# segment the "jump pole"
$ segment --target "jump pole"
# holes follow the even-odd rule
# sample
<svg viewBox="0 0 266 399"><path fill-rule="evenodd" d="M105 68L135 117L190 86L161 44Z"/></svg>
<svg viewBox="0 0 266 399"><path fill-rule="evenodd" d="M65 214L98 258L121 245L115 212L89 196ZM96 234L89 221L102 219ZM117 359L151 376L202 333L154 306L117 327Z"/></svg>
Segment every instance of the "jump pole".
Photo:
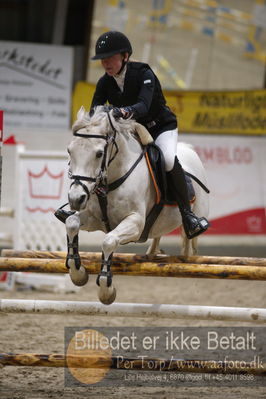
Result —
<svg viewBox="0 0 266 399"><path fill-rule="evenodd" d="M150 261L158 263L184 263L207 264L235 265L258 266L266 266L266 258L243 257L217 256L179 256L159 255L153 256L139 255L128 253L123 253L119 254L117 253L113 256L114 261L120 262L123 261L132 263L133 262L145 262ZM67 254L62 251L22 251L10 249L3 249L1 253L3 257L35 258L58 259L65 259ZM98 252L80 252L81 260L100 262L102 254Z"/></svg>
<svg viewBox="0 0 266 399"><path fill-rule="evenodd" d="M44 314L67 315L78 315L116 317L162 318L167 319L215 320L223 321L246 322L260 324L266 324L266 309L258 308L230 307L203 306L187 305L160 304L124 303L114 303L110 306L102 304L98 302L72 301L57 301L35 300L0 299L0 315L13 313L28 314Z"/></svg>
<svg viewBox="0 0 266 399"><path fill-rule="evenodd" d="M266 376L266 364L262 364L256 369L250 362L242 367L237 366L237 362L231 361L226 362L202 360L169 359L161 358L128 358L121 356L84 356L56 354L47 354L25 353L18 354L12 353L0 353L0 365L5 366L44 367L65 367L78 368L105 369L128 370L128 365L130 361L130 370L147 371L158 371L169 372L174 371L194 373L229 374L239 374L249 375ZM150 367L151 362L154 367Z"/></svg>
<svg viewBox="0 0 266 399"><path fill-rule="evenodd" d="M169 277L200 278L223 279L252 280L257 280L266 281L266 267L257 266L201 264L170 263L149 261L137 262L132 263L126 260L116 261L115 258L112 267L113 273L125 276L140 276ZM0 271L25 272L50 273L67 273L68 269L66 268L64 259L15 258L0 257ZM83 260L82 263L90 274L98 274L100 270L100 260L92 261Z"/></svg>

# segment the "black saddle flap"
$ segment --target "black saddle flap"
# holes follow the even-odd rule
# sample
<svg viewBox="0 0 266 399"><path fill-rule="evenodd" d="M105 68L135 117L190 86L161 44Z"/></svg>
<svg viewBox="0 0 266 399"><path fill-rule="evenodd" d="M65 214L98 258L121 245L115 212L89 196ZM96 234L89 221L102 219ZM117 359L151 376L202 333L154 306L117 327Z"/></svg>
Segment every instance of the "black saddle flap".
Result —
<svg viewBox="0 0 266 399"><path fill-rule="evenodd" d="M161 195L161 199L164 200L166 199L167 189L167 181L165 169L165 163L163 154L161 150L155 143L152 143L147 146L147 152L148 156L154 175L156 181L160 190Z"/></svg>
<svg viewBox="0 0 266 399"><path fill-rule="evenodd" d="M171 191L171 184L168 183L167 174L165 170L165 163L163 154L159 147L156 144L152 143L146 147L147 154L149 159L150 166L158 187L160 191L160 203L155 203L147 217L144 229L138 241L139 242L144 242L147 240L149 232L155 221L159 215L165 204L166 205L177 205L176 199L176 195ZM194 196L194 191L192 183L190 177L186 176L190 196Z"/></svg>
<svg viewBox="0 0 266 399"><path fill-rule="evenodd" d="M177 205L176 199L176 195L173 191L171 182L168 180L170 179L169 175L165 170L165 165L164 156L161 150L155 143L152 143L147 146L147 151L151 167L153 171L156 182L160 191L161 196L161 200L164 204L173 205ZM187 184L189 198L191 202L195 198L195 193L190 176L185 172L185 176Z"/></svg>

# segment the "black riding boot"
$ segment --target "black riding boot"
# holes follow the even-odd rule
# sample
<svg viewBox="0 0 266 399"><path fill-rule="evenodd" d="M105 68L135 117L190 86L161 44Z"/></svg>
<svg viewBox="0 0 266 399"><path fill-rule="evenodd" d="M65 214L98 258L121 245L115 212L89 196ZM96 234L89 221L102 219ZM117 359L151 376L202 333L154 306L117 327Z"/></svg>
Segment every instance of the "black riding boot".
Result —
<svg viewBox="0 0 266 399"><path fill-rule="evenodd" d="M66 219L70 216L74 214L76 212L71 211L67 211L62 209L63 208L60 208L56 210L54 214L58 220L59 220L63 223L65 223Z"/></svg>
<svg viewBox="0 0 266 399"><path fill-rule="evenodd" d="M187 185L183 169L178 160L175 156L174 168L167 174L170 176L173 190L176 196L176 200L179 206L180 211L182 218L183 226L186 234L189 239L193 238L206 231L209 226L207 219L203 217L199 218L192 212L189 201Z"/></svg>

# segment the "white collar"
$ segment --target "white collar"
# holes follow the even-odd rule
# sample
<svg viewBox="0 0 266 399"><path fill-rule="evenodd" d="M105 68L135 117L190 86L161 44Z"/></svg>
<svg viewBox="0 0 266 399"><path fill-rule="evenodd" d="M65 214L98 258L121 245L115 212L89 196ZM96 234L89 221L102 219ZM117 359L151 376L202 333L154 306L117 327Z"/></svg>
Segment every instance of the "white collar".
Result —
<svg viewBox="0 0 266 399"><path fill-rule="evenodd" d="M127 69L127 65L125 65L121 73L117 75L114 76L115 81L116 79L117 84L121 91L123 91L124 85L125 76Z"/></svg>

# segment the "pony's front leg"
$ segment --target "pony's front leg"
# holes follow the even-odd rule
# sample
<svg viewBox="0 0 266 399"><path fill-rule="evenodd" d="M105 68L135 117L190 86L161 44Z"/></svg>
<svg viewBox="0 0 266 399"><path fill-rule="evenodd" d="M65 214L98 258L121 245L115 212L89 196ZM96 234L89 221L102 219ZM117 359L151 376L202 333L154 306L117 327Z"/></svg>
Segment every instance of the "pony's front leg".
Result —
<svg viewBox="0 0 266 399"><path fill-rule="evenodd" d="M114 302L116 295L116 290L112 283L112 273L111 269L112 261L112 256L119 244L125 244L132 241L137 241L143 229L144 225L144 217L141 217L138 213L133 213L126 218L113 230L105 236L102 247L102 262L101 271L97 278L97 284L99 287L98 293L99 299L103 304L108 305Z"/></svg>
<svg viewBox="0 0 266 399"><path fill-rule="evenodd" d="M69 270L70 277L73 283L78 286L84 286L88 281L88 273L86 269L81 265L81 260L79 254L78 239L78 235L80 227L80 218L78 214L70 215L66 220L67 242L68 247L68 251L66 261L66 266Z"/></svg>

